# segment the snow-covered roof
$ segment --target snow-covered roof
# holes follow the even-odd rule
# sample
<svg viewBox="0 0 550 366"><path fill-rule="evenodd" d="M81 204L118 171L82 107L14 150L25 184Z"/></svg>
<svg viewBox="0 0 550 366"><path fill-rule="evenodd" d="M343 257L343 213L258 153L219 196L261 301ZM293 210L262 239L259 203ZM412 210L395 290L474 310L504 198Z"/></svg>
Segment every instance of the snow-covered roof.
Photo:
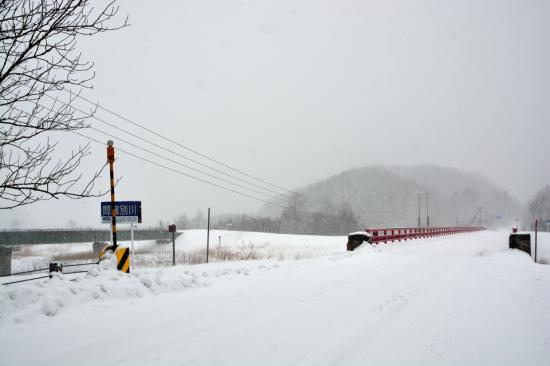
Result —
<svg viewBox="0 0 550 366"><path fill-rule="evenodd" d="M347 235L349 236L354 235L358 235L371 236L371 233L364 231L360 231L356 232L353 232Z"/></svg>

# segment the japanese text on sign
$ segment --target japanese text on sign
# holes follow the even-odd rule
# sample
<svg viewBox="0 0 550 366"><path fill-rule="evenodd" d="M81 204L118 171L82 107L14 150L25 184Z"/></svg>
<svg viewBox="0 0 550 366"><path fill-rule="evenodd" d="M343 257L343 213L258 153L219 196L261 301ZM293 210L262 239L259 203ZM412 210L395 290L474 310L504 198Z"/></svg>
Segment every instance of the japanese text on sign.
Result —
<svg viewBox="0 0 550 366"><path fill-rule="evenodd" d="M119 201L115 203L115 213L117 222L141 223L141 201ZM101 202L101 214L103 223L109 223L111 219L111 202Z"/></svg>

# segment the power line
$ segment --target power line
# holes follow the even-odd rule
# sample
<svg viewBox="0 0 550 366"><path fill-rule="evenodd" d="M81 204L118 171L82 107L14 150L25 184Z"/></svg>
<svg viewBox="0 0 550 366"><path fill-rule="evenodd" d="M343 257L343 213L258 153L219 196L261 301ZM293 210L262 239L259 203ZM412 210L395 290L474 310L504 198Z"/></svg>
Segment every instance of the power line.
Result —
<svg viewBox="0 0 550 366"><path fill-rule="evenodd" d="M230 166L206 155L201 153L182 144L158 133L138 123L133 121L126 117L106 107L101 106L99 103L94 102L89 99L84 97L79 94L73 94L78 98L83 100L125 121L150 133L158 137L178 146L203 158L220 165L226 168L253 179L288 193L294 194L304 198L304 199L316 201L321 204L327 206L332 206L325 202L304 195L285 188L262 179Z"/></svg>
<svg viewBox="0 0 550 366"><path fill-rule="evenodd" d="M220 161L210 157L156 132L116 112L80 95L62 87L61 90L69 93L77 98L81 99L91 104L97 108L101 109L156 136L210 161L220 165L226 168L275 188L302 198L304 204L310 201L316 202L324 207L334 208L331 204L297 192L292 191L240 170L232 167ZM185 159L206 168L227 176L244 183L248 184L257 188L265 190L277 195L281 195L281 193L269 189L239 178L180 154L125 130L86 112L76 107L51 96L47 94L42 94L55 102L60 103L81 113L141 140ZM17 66L30 72L25 66L19 65Z"/></svg>
<svg viewBox="0 0 550 366"><path fill-rule="evenodd" d="M216 176L180 162L135 144L131 142L113 134L102 130L95 127L90 126L89 128L98 132L106 136L111 137L117 140L127 144L133 147L148 153L196 172L218 180L252 192L272 198L277 200L282 201L287 204L292 204L292 201L288 201L284 197L267 195L267 193L256 190L230 181ZM50 111L55 112L55 110L49 107L43 105L39 103L34 103L38 106ZM30 114L14 106L14 109L29 116L32 116Z"/></svg>
<svg viewBox="0 0 550 366"><path fill-rule="evenodd" d="M192 175L151 160L119 147L116 149L123 153L156 166L187 177L206 184L249 198L274 206L285 209L293 209L297 212L304 214L311 214L311 212L279 204L253 196L247 193L242 192ZM104 147L104 143L94 138L73 130L68 131L77 135ZM180 163L155 153L131 143L121 139L124 142L132 146L173 162L178 164ZM33 118L38 118L16 107L12 108ZM92 127L90 128L108 136L113 136L110 134ZM46 109L51 109L38 103L35 103L39 106ZM336 217L335 215L325 214L325 216ZM251 190L249 188L240 186L242 188ZM232 181L227 183L235 185ZM213 178L220 179L217 176ZM285 202L289 204L293 202Z"/></svg>
<svg viewBox="0 0 550 366"><path fill-rule="evenodd" d="M331 204L287 189L274 184L230 166L179 143L152 130L119 114L88 99L76 93L62 89L64 91L91 104L95 107L103 110L152 134L189 151L208 160L216 163L226 168L285 192L301 197L304 202L312 201L324 207L334 208ZM281 193L240 178L205 164L181 154L173 150L148 140L113 124L103 119L82 110L68 103L47 94L42 94L55 103L60 103L102 123L156 147L171 153L205 168L209 169L244 183L280 196ZM20 67L28 71L25 67L21 66ZM313 202L308 204L313 206Z"/></svg>
<svg viewBox="0 0 550 366"><path fill-rule="evenodd" d="M238 191L226 187L195 176L189 174L167 166L138 155L128 151L121 148L117 148L117 151L119 151L151 164L168 170L177 173L206 184L222 189L253 199L267 203L285 209L291 208L286 206L276 204L272 202ZM94 138L85 135L79 132L73 130L71 132L98 144L104 146L105 144Z"/></svg>
<svg viewBox="0 0 550 366"><path fill-rule="evenodd" d="M171 171L213 186L253 199L278 207L285 209L290 209L291 207L274 203L251 195L246 193L241 192L209 181L169 167L120 148L117 148L117 150L141 160L145 161L151 164L167 169ZM245 189L252 191L256 193L266 195L266 193L256 191L251 189L209 174L201 171L149 150L106 132L98 129L94 127L90 127L91 129L111 137L114 137L134 147L164 159L191 169L211 177L236 186ZM72 130L71 132L103 146L104 144L98 140ZM39 118L31 114L16 107L12 108L33 118ZM36 102L35 104L47 110L54 111L53 109ZM286 201L282 198L276 197L272 197L277 199L282 200L287 204L292 204L292 202ZM298 209L297 211L304 213L310 213L310 212Z"/></svg>
<svg viewBox="0 0 550 366"><path fill-rule="evenodd" d="M292 204L289 198L282 197L276 192L271 191L278 195L272 196L264 192L259 191L230 181L193 167L152 151L122 138L111 133L104 131L92 126L88 127L102 134L123 142L135 148L139 149L148 153L186 168L209 177L235 186L261 195L268 196L276 200L282 201L287 204ZM45 109L55 112L52 108L43 105L39 103L34 103L37 105ZM124 131L123 129L115 127L111 124L107 122L103 122L117 129ZM154 143L151 144L160 148L164 148L162 146ZM149 142L142 138L135 136L138 138L143 141ZM134 137L135 135L129 132L126 132ZM85 113L83 112L75 108L78 112ZM180 155L174 152L173 152L175 155ZM15 108L20 111L22 110ZM226 173L221 172L222 174ZM229 175L230 177L234 176ZM257 185L252 184L253 186Z"/></svg>
<svg viewBox="0 0 550 366"><path fill-rule="evenodd" d="M294 209L296 212L304 214L311 214L311 212L287 206L282 205L256 197L246 193L244 193L204 179L196 177L192 175L167 166L162 164L138 155L128 151L119 147L117 151L124 153L138 159L149 163L156 166L201 182L236 194L259 201L263 202L270 205L285 209ZM94 138L85 135L79 132L73 130L69 132L71 132L98 144L104 147L104 143ZM329 217L338 217L333 214L323 214L324 216Z"/></svg>
<svg viewBox="0 0 550 366"><path fill-rule="evenodd" d="M277 199L286 201L287 199L278 197L282 193L258 185L217 169L181 154L173 150L151 141L129 131L115 125L105 120L94 115L90 115L86 112L80 109L51 96L46 94L43 95L55 102L60 103L81 113L90 117L91 118L122 132L142 141L168 152L192 162L198 165L214 171L220 174L222 174L236 180L275 194L274 198ZM311 201L316 201L296 192L296 195L303 197L304 204L315 205ZM332 207L332 205L325 203L321 203L325 207ZM36 103L42 107L53 111L52 109ZM215 179L224 180L221 178L217 178ZM208 173L202 173L210 176ZM244 188L250 190L250 188Z"/></svg>
<svg viewBox="0 0 550 366"><path fill-rule="evenodd" d="M155 152L132 143L122 138L107 132L101 130L94 127L89 128L102 134L113 138L117 141L121 141L133 147L141 150L158 157L196 172L218 180L252 192L262 195L266 195L274 199L282 201L286 203L292 203L281 197L268 195L267 193L256 190L250 188L224 179L192 167L167 157L159 154Z"/></svg>
<svg viewBox="0 0 550 366"><path fill-rule="evenodd" d="M192 162L203 167L210 169L222 174L251 185L255 185L239 178L231 175L222 171L216 169L202 163L163 146L159 144L150 141L142 137L124 129L98 117L91 115L90 118L94 119L102 123L120 131L140 140L149 144L156 147ZM86 112L78 108L71 105L70 107L77 111L81 113L86 114ZM55 101L70 106L59 100L48 95L45 95L49 98ZM269 191L274 194L278 194L280 193L275 191ZM53 109L41 105L42 107L51 110ZM269 190L264 188L260 186L256 186L262 189Z"/></svg>

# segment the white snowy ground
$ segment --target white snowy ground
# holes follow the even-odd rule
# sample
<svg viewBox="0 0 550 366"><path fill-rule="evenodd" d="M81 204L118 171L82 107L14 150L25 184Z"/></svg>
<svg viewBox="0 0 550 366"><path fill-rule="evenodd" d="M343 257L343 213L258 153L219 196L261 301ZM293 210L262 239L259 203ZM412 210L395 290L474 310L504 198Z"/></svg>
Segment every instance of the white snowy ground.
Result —
<svg viewBox="0 0 550 366"><path fill-rule="evenodd" d="M215 257L215 252L220 245L225 251L229 250L237 257L245 257L252 254L258 258L279 260L309 258L323 256L344 251L347 238L343 236L326 236L292 235L252 232L214 230L210 231L210 253ZM48 268L50 262L56 262L67 263L89 261L75 258L80 254L89 257L92 251L93 243L60 244L38 244L22 246L24 254L15 252L12 261L12 273L27 271L42 268ZM172 262L172 243L156 244L154 240L136 241L134 245L136 266L164 266ZM206 230L182 230L176 241L176 256L179 263L185 262L185 256L194 255L201 263L206 261L206 247L207 235ZM72 255L75 257L72 262L66 259L56 260L54 254ZM131 247L130 241L119 242L120 245Z"/></svg>
<svg viewBox="0 0 550 366"><path fill-rule="evenodd" d="M535 264L525 253L508 249L508 232L480 232L361 248L351 253L341 251L321 258L292 261L253 261L217 263L169 268L140 269L129 275L117 272L107 263L75 281L68 280L67 276L0 288L0 365L356 365L550 365L550 265ZM541 235L539 255L545 260L550 259L550 235Z"/></svg>
<svg viewBox="0 0 550 366"><path fill-rule="evenodd" d="M249 232L218 230L210 230L210 248L213 249L218 245L227 246L234 248L245 247L253 245L263 252L271 255L274 259L279 255L290 258L297 254L303 257L313 257L321 255L327 255L336 252L345 250L345 246L348 238L344 236L324 236L302 235L293 235L253 232ZM206 230L184 230L176 241L177 249L189 251L199 249L204 249L206 245Z"/></svg>

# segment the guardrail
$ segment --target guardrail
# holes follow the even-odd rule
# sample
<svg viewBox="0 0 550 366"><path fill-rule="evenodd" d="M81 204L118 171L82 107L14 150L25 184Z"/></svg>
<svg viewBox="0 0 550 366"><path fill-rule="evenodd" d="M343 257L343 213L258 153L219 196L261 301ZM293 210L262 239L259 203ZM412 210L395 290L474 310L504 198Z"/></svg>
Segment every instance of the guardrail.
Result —
<svg viewBox="0 0 550 366"><path fill-rule="evenodd" d="M370 228L365 230L373 235L372 236L371 243L390 242L411 240L421 238L425 238L469 232L485 230L485 227L426 227L422 228Z"/></svg>
<svg viewBox="0 0 550 366"><path fill-rule="evenodd" d="M93 241L110 241L110 231L106 230L92 229L75 229L71 230L51 229L30 229L28 230L0 230L0 245L16 245L39 244L66 243L95 242ZM168 231L162 230L142 229L134 230L134 240L144 240L171 239L171 235ZM132 238L130 230L121 229L117 231L117 237L122 241L128 241Z"/></svg>
<svg viewBox="0 0 550 366"><path fill-rule="evenodd" d="M2 285L7 285L36 280L47 278L52 278L54 272L60 272L64 274L70 274L85 273L89 271L85 270L77 271L63 272L63 268L70 267L85 266L92 265L96 265L100 263L98 262L72 263L70 264L62 264L55 262L49 263L49 268L44 268L14 273L9 274L5 275L1 275L0 277L6 277L22 275L35 273L49 271L49 274L37 277L29 278L25 279L2 283Z"/></svg>

